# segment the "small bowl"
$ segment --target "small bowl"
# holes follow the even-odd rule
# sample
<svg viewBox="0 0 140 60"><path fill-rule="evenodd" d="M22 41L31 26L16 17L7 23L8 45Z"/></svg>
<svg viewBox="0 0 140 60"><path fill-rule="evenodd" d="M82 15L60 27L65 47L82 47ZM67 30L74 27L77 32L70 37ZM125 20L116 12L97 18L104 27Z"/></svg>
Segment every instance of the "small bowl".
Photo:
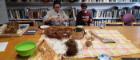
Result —
<svg viewBox="0 0 140 60"><path fill-rule="evenodd" d="M42 29L45 29L51 27L47 25L43 25L39 27Z"/></svg>
<svg viewBox="0 0 140 60"><path fill-rule="evenodd" d="M16 45L15 50L16 48L16 52L20 55L18 56L24 56L22 57L29 56L33 55L34 51L35 53L36 48L36 44L34 42L28 41L29 42L24 42Z"/></svg>
<svg viewBox="0 0 140 60"><path fill-rule="evenodd" d="M75 28L75 32L83 32L84 30L83 26L80 25Z"/></svg>

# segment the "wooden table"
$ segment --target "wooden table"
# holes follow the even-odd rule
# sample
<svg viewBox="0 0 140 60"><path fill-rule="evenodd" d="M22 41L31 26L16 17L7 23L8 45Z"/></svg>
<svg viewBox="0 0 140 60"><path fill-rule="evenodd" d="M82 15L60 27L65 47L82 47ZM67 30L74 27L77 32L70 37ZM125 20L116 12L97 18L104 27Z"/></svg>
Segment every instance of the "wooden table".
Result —
<svg viewBox="0 0 140 60"><path fill-rule="evenodd" d="M0 42L8 42L8 45L5 52L0 52L0 59L3 60L23 60L25 59L18 58L17 54L15 50L15 48L16 44L26 41L32 41L37 42L41 35L42 34L38 31L35 35L24 35L20 37L3 37L1 38L0 36ZM27 60L26 58L25 60Z"/></svg>
<svg viewBox="0 0 140 60"><path fill-rule="evenodd" d="M41 35L40 31L39 31L34 35L26 35L19 37L8 37L0 38L0 42L7 41L8 41L8 45L5 52L0 52L0 59L3 60L26 60L28 59L19 58L18 59L17 54L15 50L15 45L22 42L30 40L33 41L37 42ZM131 40L133 44L137 46L139 49L140 47L140 27L132 26L126 27L128 26L122 26L124 27L120 26L122 27L118 26L114 26L116 27L105 27L105 29L112 29L119 30L127 39ZM127 57L138 58L139 57L140 59L140 54L136 54L132 55L124 56L117 57L113 57L113 60L121 60L122 57ZM83 59L78 59L81 60L96 60L96 58L90 59L92 58L85 58ZM100 28L92 27L84 27L87 29L98 29ZM63 59L66 60L79 60L77 59ZM48 57L49 59L49 56Z"/></svg>

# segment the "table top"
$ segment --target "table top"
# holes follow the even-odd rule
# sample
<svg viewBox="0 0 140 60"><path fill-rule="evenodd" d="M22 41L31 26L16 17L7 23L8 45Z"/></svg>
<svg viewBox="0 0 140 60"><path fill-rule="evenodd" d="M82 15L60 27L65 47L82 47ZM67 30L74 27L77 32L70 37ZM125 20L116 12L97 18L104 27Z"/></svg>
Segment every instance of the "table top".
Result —
<svg viewBox="0 0 140 60"><path fill-rule="evenodd" d="M8 45L5 52L0 52L0 59L3 60L26 60L28 59L19 58L18 59L17 54L15 50L15 45L22 42L31 40L32 41L38 42L38 38L39 39L41 35L41 31L39 29L35 35L24 35L20 37L0 37L0 42L8 42ZM103 29L116 30L117 30L124 35L127 39L131 40L132 43L138 48L140 48L140 27L136 26L109 26L111 27L106 27ZM140 58L140 54L133 54L135 55L121 56L117 57L113 57L113 60L121 60L122 56L123 57L126 58L124 57L132 58L130 57L135 58ZM85 27L85 29L98 29L100 28L94 27ZM89 58L83 58L85 59L80 59L83 60L94 60ZM72 59L63 59L66 60L77 60L79 59L74 59L70 58ZM94 58L95 60L97 59L95 58ZM49 59L49 54L48 57Z"/></svg>

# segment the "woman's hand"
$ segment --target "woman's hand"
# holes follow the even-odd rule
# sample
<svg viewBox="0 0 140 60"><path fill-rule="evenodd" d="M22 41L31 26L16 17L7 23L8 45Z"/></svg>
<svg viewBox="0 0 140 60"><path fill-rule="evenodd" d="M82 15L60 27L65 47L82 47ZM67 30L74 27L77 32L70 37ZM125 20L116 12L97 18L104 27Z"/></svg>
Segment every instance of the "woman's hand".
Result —
<svg viewBox="0 0 140 60"><path fill-rule="evenodd" d="M58 21L63 22L66 20L63 18L62 18Z"/></svg>
<svg viewBox="0 0 140 60"><path fill-rule="evenodd" d="M57 18L51 18L50 20L54 22L58 21L57 20Z"/></svg>
<svg viewBox="0 0 140 60"><path fill-rule="evenodd" d="M50 18L50 21L55 22L63 22L67 19L61 18Z"/></svg>

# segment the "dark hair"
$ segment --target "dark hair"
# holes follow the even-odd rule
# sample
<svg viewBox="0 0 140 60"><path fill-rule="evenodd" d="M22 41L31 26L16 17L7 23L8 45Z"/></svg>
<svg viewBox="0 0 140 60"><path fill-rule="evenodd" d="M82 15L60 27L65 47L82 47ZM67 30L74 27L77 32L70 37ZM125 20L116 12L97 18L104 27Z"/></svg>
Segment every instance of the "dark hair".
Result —
<svg viewBox="0 0 140 60"><path fill-rule="evenodd" d="M87 4L86 3L82 3L81 6L82 7L86 7L87 9Z"/></svg>
<svg viewBox="0 0 140 60"><path fill-rule="evenodd" d="M75 40L69 39L71 40L69 40L65 43L67 47L66 56L75 56L78 52L77 44Z"/></svg>
<svg viewBox="0 0 140 60"><path fill-rule="evenodd" d="M54 0L53 7L57 4L59 4L61 7L61 2L57 1L55 1Z"/></svg>

